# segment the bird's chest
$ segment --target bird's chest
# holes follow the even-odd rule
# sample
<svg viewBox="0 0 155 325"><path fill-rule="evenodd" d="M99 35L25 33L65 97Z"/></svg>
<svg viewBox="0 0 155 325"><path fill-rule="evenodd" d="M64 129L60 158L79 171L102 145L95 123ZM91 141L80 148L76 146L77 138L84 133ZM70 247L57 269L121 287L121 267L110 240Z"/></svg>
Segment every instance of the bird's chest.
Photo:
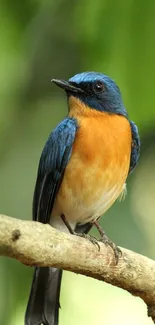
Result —
<svg viewBox="0 0 155 325"><path fill-rule="evenodd" d="M131 133L129 123L124 117L116 116L109 116L105 118L86 118L79 121L80 126L74 143L70 160L65 171L64 177L57 197L56 204L57 208L60 208L61 212L65 214L68 219L73 218L78 219L78 222L84 222L88 219L96 217L104 213L112 204L120 194L127 177L129 168L131 149Z"/></svg>

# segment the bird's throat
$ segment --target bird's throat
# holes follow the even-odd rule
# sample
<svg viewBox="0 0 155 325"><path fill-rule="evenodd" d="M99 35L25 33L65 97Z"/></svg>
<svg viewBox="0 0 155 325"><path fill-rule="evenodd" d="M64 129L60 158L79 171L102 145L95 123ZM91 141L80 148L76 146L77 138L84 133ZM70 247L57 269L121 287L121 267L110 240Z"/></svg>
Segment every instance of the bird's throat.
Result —
<svg viewBox="0 0 155 325"><path fill-rule="evenodd" d="M79 116L83 116L87 117L91 116L93 117L101 116L105 113L100 111L93 109L86 105L83 101L76 97L72 95L68 98L69 115L70 117L74 117L75 118Z"/></svg>

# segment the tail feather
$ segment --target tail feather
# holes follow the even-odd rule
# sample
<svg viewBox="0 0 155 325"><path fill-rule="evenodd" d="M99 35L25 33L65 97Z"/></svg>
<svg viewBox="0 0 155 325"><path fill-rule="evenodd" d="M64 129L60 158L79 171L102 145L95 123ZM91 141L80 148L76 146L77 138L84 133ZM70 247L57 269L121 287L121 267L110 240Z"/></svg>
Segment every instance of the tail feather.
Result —
<svg viewBox="0 0 155 325"><path fill-rule="evenodd" d="M59 303L60 289L62 273L62 270L54 268L44 267L46 268L35 268L35 270L31 290L30 295L26 312L25 317L25 325L42 325L40 324L49 325L58 325L58 317L60 304Z"/></svg>

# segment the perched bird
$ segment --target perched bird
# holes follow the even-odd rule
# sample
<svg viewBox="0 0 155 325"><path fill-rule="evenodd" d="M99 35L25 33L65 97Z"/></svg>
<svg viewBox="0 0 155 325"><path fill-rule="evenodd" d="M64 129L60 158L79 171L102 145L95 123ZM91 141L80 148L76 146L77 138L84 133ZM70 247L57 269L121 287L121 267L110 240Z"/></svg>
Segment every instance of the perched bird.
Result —
<svg viewBox="0 0 155 325"><path fill-rule="evenodd" d="M52 132L49 136L42 153L39 164L33 202L33 220L48 224L64 232L69 231L72 233L87 233L94 223L98 229L104 242L109 244L113 248L116 259L118 258L118 249L106 236L99 225L97 221L124 191L127 177L133 170L137 164L140 148L140 141L137 127L129 118L126 110L122 101L120 90L113 80L107 76L100 73L92 72L84 72L74 76L67 81L55 79L52 80L55 84L66 91L69 111L67 116ZM59 303L59 299L62 271L55 268L41 268L37 267L35 271L29 300L25 317L25 325L58 325Z"/></svg>

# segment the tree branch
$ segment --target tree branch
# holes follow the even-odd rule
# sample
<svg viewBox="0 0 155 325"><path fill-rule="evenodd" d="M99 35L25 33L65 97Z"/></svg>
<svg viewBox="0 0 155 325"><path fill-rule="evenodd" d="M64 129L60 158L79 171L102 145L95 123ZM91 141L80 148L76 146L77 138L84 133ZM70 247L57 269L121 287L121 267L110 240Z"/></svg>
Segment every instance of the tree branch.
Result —
<svg viewBox="0 0 155 325"><path fill-rule="evenodd" d="M76 236L63 233L46 224L30 221L24 221L1 215L0 216L0 255L6 256L14 258L27 265L32 266L52 266L75 272L101 280L129 291L132 295L141 297L147 305L148 309L148 316L152 317L153 322L155 323L155 261L136 253L123 248L121 248L122 254L117 265L115 265L115 261L112 249L100 243L100 251L97 246L93 244L86 239Z"/></svg>

